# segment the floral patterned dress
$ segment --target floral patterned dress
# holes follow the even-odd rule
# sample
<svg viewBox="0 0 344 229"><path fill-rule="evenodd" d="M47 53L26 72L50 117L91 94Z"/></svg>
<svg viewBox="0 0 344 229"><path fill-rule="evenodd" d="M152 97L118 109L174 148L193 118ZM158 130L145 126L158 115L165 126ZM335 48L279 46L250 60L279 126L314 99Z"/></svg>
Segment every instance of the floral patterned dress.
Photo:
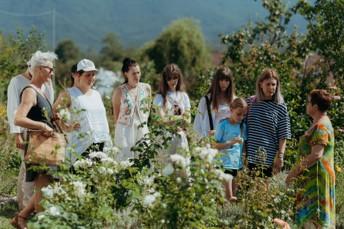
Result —
<svg viewBox="0 0 344 229"><path fill-rule="evenodd" d="M300 152L303 157L311 153L311 147L315 145L323 145L324 149L323 156L311 167L306 170L301 176L299 185L300 189L297 193L296 200L296 222L298 226L305 226L305 224L310 223L317 225L323 228L335 228L335 182L334 159L334 133L332 125L328 117L320 120L309 133L301 137L299 147Z"/></svg>

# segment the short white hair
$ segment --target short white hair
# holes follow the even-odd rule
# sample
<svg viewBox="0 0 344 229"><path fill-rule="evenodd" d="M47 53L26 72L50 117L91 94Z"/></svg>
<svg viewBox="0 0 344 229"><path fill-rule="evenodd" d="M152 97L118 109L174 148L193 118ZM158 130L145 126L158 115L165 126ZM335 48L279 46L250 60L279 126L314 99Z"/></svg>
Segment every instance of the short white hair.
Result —
<svg viewBox="0 0 344 229"><path fill-rule="evenodd" d="M35 67L40 66L47 66L50 61L52 63L59 58L57 56L54 52L47 51L49 52L42 52L39 50L32 55L31 59L27 62L30 72L32 72Z"/></svg>

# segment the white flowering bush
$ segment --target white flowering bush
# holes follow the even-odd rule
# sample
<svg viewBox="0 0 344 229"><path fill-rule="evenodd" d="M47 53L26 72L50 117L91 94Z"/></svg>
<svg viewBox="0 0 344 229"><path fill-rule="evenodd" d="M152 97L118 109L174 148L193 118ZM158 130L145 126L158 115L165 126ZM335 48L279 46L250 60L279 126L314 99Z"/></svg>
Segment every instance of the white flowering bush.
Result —
<svg viewBox="0 0 344 229"><path fill-rule="evenodd" d="M152 124L151 132L132 149L136 151L137 157L128 161L117 162L114 159L119 149L115 148L105 152L91 152L88 158L81 158L73 164L74 172L67 166L62 166L62 170L57 174L60 180L42 189L43 197L42 204L45 210L34 217L29 224L29 228L255 228L272 226L272 219L276 217L291 221L293 200L289 196L286 188L282 184L284 177L269 181L270 186L266 188L266 180L258 178L249 177L246 172L239 173L238 180L239 187L238 194L239 201L235 204L229 204L224 201L223 188L223 182L233 179L231 175L223 173L218 156L218 151L210 147L209 141L196 142L194 137L190 137L188 150L180 150L170 154L169 145L174 129L158 124ZM164 153L164 157L158 156Z"/></svg>
<svg viewBox="0 0 344 229"><path fill-rule="evenodd" d="M170 158L163 163L155 166L153 173L154 177L153 181L147 187L148 193L144 196L141 205L137 207L140 211L140 224L148 228L197 228L220 227L217 206L223 203L222 184L223 173L216 169L215 163L203 160L198 151L190 147L191 151L184 152L180 152L170 155ZM214 153L213 149L202 148L210 154Z"/></svg>

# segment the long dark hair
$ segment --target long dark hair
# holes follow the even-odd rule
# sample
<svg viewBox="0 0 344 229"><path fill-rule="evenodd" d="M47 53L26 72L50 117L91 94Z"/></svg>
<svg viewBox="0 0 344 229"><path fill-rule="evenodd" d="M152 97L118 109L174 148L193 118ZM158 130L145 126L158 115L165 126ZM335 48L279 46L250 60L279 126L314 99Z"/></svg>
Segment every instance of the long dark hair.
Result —
<svg viewBox="0 0 344 229"><path fill-rule="evenodd" d="M212 83L208 91L208 94L210 94L210 98L212 102L212 107L214 110L218 110L219 102L219 97L221 93L220 82L222 80L227 80L229 81L229 85L225 93L225 97L228 104L229 106L232 101L234 97L235 89L234 83L233 80L233 76L232 72L229 68L224 66L220 66L217 70L213 76Z"/></svg>
<svg viewBox="0 0 344 229"><path fill-rule="evenodd" d="M162 72L162 77L160 82L159 93L160 94L161 94L163 98L163 103L165 107L165 105L167 100L166 99L167 93L169 89L168 82L168 80L172 78L177 76L178 78L178 82L176 87L176 91L184 91L183 75L180 69L177 64L172 63L165 66Z"/></svg>
<svg viewBox="0 0 344 229"><path fill-rule="evenodd" d="M76 73L77 73L77 64L73 64L75 65L72 65L70 72L71 70L71 88L74 84L74 82L75 80L73 75Z"/></svg>
<svg viewBox="0 0 344 229"><path fill-rule="evenodd" d="M134 60L128 57L127 57L123 60L122 65L122 66L121 70L125 79L125 82L123 83L127 83L128 82L128 78L126 77L125 77L124 73L128 72L130 69L130 67L134 66L138 66L138 63Z"/></svg>

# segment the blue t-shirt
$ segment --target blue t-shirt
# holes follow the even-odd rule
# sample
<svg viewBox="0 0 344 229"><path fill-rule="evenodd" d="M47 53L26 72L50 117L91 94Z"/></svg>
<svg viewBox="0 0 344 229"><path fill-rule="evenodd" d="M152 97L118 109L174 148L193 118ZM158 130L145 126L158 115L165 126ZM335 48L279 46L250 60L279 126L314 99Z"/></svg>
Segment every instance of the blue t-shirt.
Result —
<svg viewBox="0 0 344 229"><path fill-rule="evenodd" d="M242 127L241 127L240 123L234 124L230 123L229 119L227 118L220 121L216 128L215 137L216 142L220 143L224 143L237 137L241 137L245 140L247 139L246 134L246 126L243 122ZM221 158L223 165L225 169L241 169L243 166L242 156L243 148L243 144L236 143L229 148L221 150L222 155Z"/></svg>

